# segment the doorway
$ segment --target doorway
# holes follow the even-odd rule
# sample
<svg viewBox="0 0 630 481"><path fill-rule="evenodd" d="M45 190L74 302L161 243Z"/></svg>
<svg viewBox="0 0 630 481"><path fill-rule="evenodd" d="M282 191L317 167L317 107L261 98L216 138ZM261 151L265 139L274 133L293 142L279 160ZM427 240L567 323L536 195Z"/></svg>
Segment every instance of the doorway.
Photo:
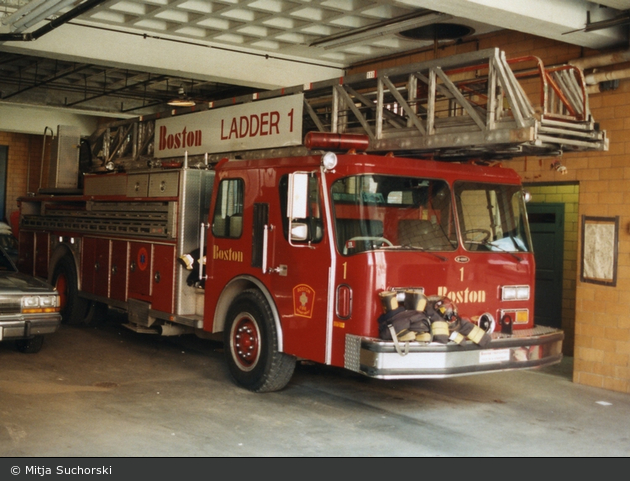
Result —
<svg viewBox="0 0 630 481"><path fill-rule="evenodd" d="M527 208L536 264L535 307L534 318L536 324L560 328L562 327L563 270L564 256L564 214L565 206L561 203L528 203Z"/></svg>

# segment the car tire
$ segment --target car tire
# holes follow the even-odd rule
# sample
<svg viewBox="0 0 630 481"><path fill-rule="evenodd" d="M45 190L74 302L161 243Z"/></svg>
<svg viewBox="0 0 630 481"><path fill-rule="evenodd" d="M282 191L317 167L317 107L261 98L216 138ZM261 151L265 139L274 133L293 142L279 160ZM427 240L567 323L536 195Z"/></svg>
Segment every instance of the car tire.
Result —
<svg viewBox="0 0 630 481"><path fill-rule="evenodd" d="M238 295L231 305L228 311L224 333L224 349L229 370L231 375L237 384L253 392L268 392L280 390L285 387L291 378L295 368L296 357L278 351L278 335L270 306L260 291L252 289L245 291Z"/></svg>
<svg viewBox="0 0 630 481"><path fill-rule="evenodd" d="M44 341L44 335L37 335L32 338L17 340L16 342L17 348L20 352L25 353L38 353L42 349Z"/></svg>
<svg viewBox="0 0 630 481"><path fill-rule="evenodd" d="M57 290L60 296L62 323L70 325L77 325L82 323L86 316L88 311L89 303L86 299L79 297L78 280L77 272L75 264L71 256L66 255L59 260L54 269L52 280L52 284Z"/></svg>

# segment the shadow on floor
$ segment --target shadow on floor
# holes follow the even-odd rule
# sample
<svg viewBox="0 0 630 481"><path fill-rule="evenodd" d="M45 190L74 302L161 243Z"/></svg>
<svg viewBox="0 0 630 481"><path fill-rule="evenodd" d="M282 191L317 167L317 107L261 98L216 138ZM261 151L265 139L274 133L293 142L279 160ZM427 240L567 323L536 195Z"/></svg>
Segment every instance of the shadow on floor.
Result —
<svg viewBox="0 0 630 481"><path fill-rule="evenodd" d="M560 363L550 366L542 368L539 371L547 374L560 377L572 382L573 380L573 357L564 356Z"/></svg>

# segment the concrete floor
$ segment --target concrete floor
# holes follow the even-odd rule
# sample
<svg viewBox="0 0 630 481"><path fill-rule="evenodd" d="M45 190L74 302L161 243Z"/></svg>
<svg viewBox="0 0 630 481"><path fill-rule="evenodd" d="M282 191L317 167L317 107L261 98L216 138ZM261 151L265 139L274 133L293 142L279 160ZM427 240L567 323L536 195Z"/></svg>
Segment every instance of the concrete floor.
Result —
<svg viewBox="0 0 630 481"><path fill-rule="evenodd" d="M65 457L190 456L199 457L264 456L630 456L630 396L571 383L572 360L538 371L507 372L443 380L417 381L376 381L342 370L316 365L300 365L287 389L277 393L254 394L236 387L229 378L220 344L191 337L165 338L138 334L121 327L119 319L98 327L64 327L49 338L39 354L21 354L11 342L0 343L0 454L4 457Z"/></svg>

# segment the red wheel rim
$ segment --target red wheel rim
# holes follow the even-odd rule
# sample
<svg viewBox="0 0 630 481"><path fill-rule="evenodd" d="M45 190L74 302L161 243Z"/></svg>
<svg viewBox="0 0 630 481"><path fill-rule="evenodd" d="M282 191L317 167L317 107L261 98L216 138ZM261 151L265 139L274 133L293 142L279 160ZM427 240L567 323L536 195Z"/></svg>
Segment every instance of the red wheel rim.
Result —
<svg viewBox="0 0 630 481"><path fill-rule="evenodd" d="M232 357L240 369L244 371L251 371L256 365L260 355L260 333L258 325L252 316L246 313L243 313L238 316L236 321L233 323L230 335L230 348L232 353Z"/></svg>
<svg viewBox="0 0 630 481"><path fill-rule="evenodd" d="M65 307L67 299L67 281L64 274L60 274L57 278L56 282L55 287L59 294L60 300L60 306L62 310Z"/></svg>

